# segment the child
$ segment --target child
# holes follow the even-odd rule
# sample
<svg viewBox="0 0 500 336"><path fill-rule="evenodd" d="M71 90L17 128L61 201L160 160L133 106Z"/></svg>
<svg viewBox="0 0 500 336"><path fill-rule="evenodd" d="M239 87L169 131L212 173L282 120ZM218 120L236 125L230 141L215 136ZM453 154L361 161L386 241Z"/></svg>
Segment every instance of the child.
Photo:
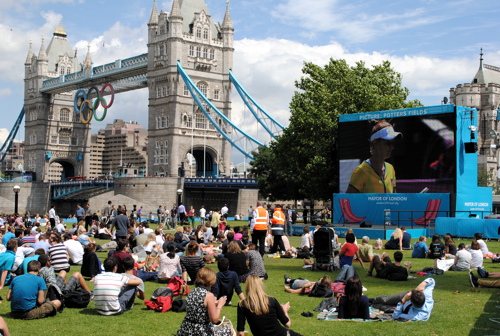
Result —
<svg viewBox="0 0 500 336"><path fill-rule="evenodd" d="M229 259L225 258L220 258L218 261L218 267L219 271L216 275L216 282L211 288L211 292L213 293L217 300L225 295L227 297L226 304L227 306L232 304L231 300L233 295L233 291L235 290L241 301L242 300L246 299L243 293L239 282L239 278L236 272L229 270Z"/></svg>

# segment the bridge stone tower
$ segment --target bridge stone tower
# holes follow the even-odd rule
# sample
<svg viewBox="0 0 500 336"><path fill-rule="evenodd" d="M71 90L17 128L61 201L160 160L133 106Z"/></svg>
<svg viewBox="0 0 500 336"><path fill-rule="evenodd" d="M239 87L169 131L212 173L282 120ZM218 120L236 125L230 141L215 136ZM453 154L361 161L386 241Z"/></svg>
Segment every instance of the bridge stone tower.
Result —
<svg viewBox="0 0 500 336"><path fill-rule="evenodd" d="M148 25L148 73L149 105L148 174L155 176L177 177L204 176L216 176L229 173L230 157L230 145L214 128L196 105L181 77L177 72L178 60L197 86L212 102L217 108L229 118L231 114L231 84L228 73L233 64L233 50L234 31L229 11L229 2L226 3L226 12L222 24L213 22L207 7L203 0L173 0L171 11L167 13L162 10L159 14L155 0ZM216 122L222 123L219 117Z"/></svg>
<svg viewBox="0 0 500 336"><path fill-rule="evenodd" d="M36 180L41 181L59 180L66 177L82 175L88 175L89 164L90 124L85 124L81 122L78 115L73 112L73 91L59 94L46 94L40 92L44 80L76 72L81 71L83 66L78 60L68 41L65 29L61 25L54 31L52 39L46 50L43 39L38 56L34 55L30 45L25 64L25 87L24 98L25 120L25 161L24 169L36 173ZM91 60L89 53L86 61L90 67Z"/></svg>

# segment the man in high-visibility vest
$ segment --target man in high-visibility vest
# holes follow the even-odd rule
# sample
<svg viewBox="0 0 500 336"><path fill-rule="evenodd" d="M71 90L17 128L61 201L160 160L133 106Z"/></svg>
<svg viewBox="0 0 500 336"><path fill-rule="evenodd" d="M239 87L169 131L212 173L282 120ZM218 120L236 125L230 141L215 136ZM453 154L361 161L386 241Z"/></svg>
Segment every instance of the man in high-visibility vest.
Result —
<svg viewBox="0 0 500 336"><path fill-rule="evenodd" d="M268 212L263 207L263 203L258 200L256 209L254 209L251 223L250 228L252 239L252 243L258 246L259 253L263 256L265 251L265 239L267 234L269 221Z"/></svg>
<svg viewBox="0 0 500 336"><path fill-rule="evenodd" d="M273 217L271 220L271 226L272 234L274 241L273 245L271 249L271 253L275 253L279 250L281 251L285 251L285 247L283 242L282 237L284 233L285 217L280 205L276 205L273 213Z"/></svg>

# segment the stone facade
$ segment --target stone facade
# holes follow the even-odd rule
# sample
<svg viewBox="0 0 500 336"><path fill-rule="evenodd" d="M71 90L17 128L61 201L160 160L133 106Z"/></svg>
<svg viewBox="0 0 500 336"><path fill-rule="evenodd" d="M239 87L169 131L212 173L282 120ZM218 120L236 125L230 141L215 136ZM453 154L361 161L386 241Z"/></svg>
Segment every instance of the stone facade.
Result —
<svg viewBox="0 0 500 336"><path fill-rule="evenodd" d="M477 140L479 153L478 160L479 171L486 171L496 182L498 178L498 170L500 166L500 136L490 133L493 131L499 132L499 123L497 119L498 110L500 103L500 68L491 65L483 64L483 55L481 50L480 64L479 68L471 83L459 84L454 88L450 88L450 103L457 105L475 108L479 111L478 120Z"/></svg>
<svg viewBox="0 0 500 336"><path fill-rule="evenodd" d="M195 104L177 70L178 59L197 86L226 117L231 118L231 84L228 73L233 64L233 40L234 32L228 10L227 9L222 25L213 22L206 5L202 0L174 0L170 14L162 11L158 14L155 2L148 25L148 58L149 118L148 175L169 177L186 176L217 176L229 172L230 156L230 146L215 129ZM221 118L216 118L216 122L222 124Z"/></svg>
<svg viewBox="0 0 500 336"><path fill-rule="evenodd" d="M90 126L80 122L78 115L73 112L73 92L50 95L39 92L43 81L52 78L82 70L82 65L77 58L68 42L66 32L60 25L55 31L47 49L46 50L43 39L38 56L34 55L30 47L25 64L25 101L24 105L25 113L25 147L24 166L26 170L35 172L37 181L61 180L61 173L66 177L84 175L88 175L90 142Z"/></svg>

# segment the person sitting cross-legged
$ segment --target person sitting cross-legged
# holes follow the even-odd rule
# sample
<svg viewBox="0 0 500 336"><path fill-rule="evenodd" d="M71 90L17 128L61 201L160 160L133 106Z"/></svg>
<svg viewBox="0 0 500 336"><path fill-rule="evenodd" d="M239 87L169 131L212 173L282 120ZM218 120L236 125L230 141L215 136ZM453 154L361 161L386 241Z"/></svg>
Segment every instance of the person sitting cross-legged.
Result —
<svg viewBox="0 0 500 336"><path fill-rule="evenodd" d="M426 244L427 237L423 236L424 235L420 236L418 241L414 243L414 248L412 252L412 258L426 258L428 254L428 248Z"/></svg>
<svg viewBox="0 0 500 336"><path fill-rule="evenodd" d="M218 267L219 271L216 275L216 282L211 288L211 292L213 293L217 300L224 296L227 298L226 305L232 305L231 301L234 290L241 300L245 300L245 297L241 288L238 275L236 272L229 270L229 266L230 262L227 258L220 258L218 261Z"/></svg>
<svg viewBox="0 0 500 336"><path fill-rule="evenodd" d="M28 273L15 277L12 281L7 294L7 300L11 302L11 311L10 315L12 318L29 320L34 319L38 319L56 315L58 310L61 306L61 301L56 300L45 302L45 291L47 287L44 280L38 276L41 266L40 261L34 260L28 264Z"/></svg>
<svg viewBox="0 0 500 336"><path fill-rule="evenodd" d="M103 263L105 272L95 276L94 281L94 301L97 312L102 315L117 315L121 314L132 307L135 297L135 291L127 290L123 290L127 285L138 286L143 282L139 278L132 279L121 274L116 273L118 267L117 264L117 260L113 257L108 257Z"/></svg>

